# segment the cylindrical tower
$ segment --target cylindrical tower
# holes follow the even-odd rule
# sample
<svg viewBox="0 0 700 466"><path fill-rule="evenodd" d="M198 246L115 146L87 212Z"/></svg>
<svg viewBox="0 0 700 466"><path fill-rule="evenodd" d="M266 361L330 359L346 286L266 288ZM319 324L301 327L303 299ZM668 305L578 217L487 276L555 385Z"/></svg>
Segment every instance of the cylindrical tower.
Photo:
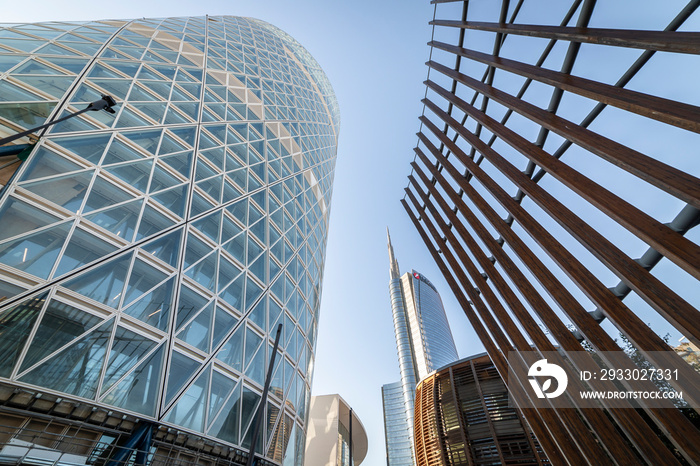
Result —
<svg viewBox="0 0 700 466"><path fill-rule="evenodd" d="M339 122L338 106L331 87L316 61L291 36L255 18L203 17L7 25L0 36L0 137L62 117L109 93L117 102L115 115L91 112L56 125L36 138L15 141L32 145L26 161L3 160L0 176L0 362L0 422L8 434L0 434L0 447L28 458L108 459L126 455L125 449L141 449L160 461L244 461L250 449L251 422L258 407L277 324L284 328L277 358L257 452L269 463L302 464Z"/></svg>

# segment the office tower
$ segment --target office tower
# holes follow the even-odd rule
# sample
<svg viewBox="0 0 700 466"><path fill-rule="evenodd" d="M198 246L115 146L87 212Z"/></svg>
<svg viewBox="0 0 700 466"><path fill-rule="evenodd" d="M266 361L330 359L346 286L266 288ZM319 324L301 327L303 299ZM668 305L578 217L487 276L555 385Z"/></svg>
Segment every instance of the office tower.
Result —
<svg viewBox="0 0 700 466"><path fill-rule="evenodd" d="M126 461L135 449L161 463L238 464L245 462L250 449L253 417L257 410L278 324L284 327L256 448L263 464L302 464L339 121L338 107L330 84L317 63L293 38L270 24L255 19L219 16L9 25L0 34L0 131L5 136L81 109L104 93L117 100L116 113L90 112L58 124L32 138L16 141L29 152L25 162L16 162L0 196L0 419L3 428L1 460L79 456L69 461Z"/></svg>
<svg viewBox="0 0 700 466"><path fill-rule="evenodd" d="M415 439L416 460L417 466L456 466L478 464L519 464L536 465L549 464L518 410L509 405L508 389L487 355L477 355L441 368L419 383L416 394L414 435Z"/></svg>
<svg viewBox="0 0 700 466"><path fill-rule="evenodd" d="M415 271L400 276L398 263L395 257L390 237L387 230L388 249L390 262L390 296L401 378L400 382L386 385L382 387L387 455L389 465L415 464L413 453L413 417L416 383L437 368L456 360L458 356L449 325L439 294L432 283L425 277Z"/></svg>
<svg viewBox="0 0 700 466"><path fill-rule="evenodd" d="M368 440L365 429L357 415L342 397L337 395L312 396L309 411L308 430L306 442L305 466L343 466L360 465L366 456L368 448ZM352 457L350 453L352 447Z"/></svg>
<svg viewBox="0 0 700 466"><path fill-rule="evenodd" d="M697 163L688 163L697 151L700 110L695 80L686 72L697 59L699 33L691 32L699 17L697 1L677 6L642 1L626 7L615 1L529 2L462 2L436 5L424 114L403 205L504 380L509 369L531 366L522 354L506 360L509 351L531 352L533 356L558 350L569 358L590 348L611 368L634 371L636 360L645 358L651 367L678 371L679 376L669 382L691 406L698 406L699 375L662 338L669 331L672 342L683 336L696 346L700 336L698 304L700 195ZM575 409L535 408L535 394L526 380L515 379L516 401L552 464L596 464L633 459L640 464L700 463L700 435L686 415L698 416L690 407L645 407L643 414L633 409L584 409L567 394ZM575 370L597 370L597 360L585 356L572 362ZM624 390L654 391L653 383L634 384L625 379ZM585 385L595 390L620 390L598 378ZM627 349L630 357L613 360L612 355ZM625 348L621 332L638 351ZM645 15L629 15L631 7Z"/></svg>

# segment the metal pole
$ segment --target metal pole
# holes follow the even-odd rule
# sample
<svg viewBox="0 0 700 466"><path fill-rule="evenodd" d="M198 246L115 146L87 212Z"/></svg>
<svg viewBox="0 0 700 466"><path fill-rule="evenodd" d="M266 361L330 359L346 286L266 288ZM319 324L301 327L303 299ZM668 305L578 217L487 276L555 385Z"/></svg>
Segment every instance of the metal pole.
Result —
<svg viewBox="0 0 700 466"><path fill-rule="evenodd" d="M350 408L349 413L349 466L353 466L353 448L352 427L352 416L353 412L352 408Z"/></svg>
<svg viewBox="0 0 700 466"><path fill-rule="evenodd" d="M102 99L91 103L84 109L48 123L16 134L6 138L0 139L0 146L13 141L22 137L27 136L36 131L53 125L84 113L88 111L95 111L104 110L110 113L114 114L115 112L111 107L117 103L108 95L102 95Z"/></svg>
<svg viewBox="0 0 700 466"><path fill-rule="evenodd" d="M254 422L249 454L246 466L251 466L254 464L255 450L259 430L262 419L262 414L266 405L271 378L281 333L282 325L280 322L277 329L275 340L266 378L261 400L256 413Z"/></svg>

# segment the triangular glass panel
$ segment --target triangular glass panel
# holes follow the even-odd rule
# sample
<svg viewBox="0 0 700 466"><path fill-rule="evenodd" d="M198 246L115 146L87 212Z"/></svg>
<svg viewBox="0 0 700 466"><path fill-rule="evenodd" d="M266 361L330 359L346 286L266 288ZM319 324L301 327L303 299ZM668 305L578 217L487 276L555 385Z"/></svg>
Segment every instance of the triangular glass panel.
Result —
<svg viewBox="0 0 700 466"><path fill-rule="evenodd" d="M93 331L21 377L20 381L31 384L45 387L62 392L85 398L94 398L97 392L97 388L107 352L107 347L114 325L115 319L110 319Z"/></svg>
<svg viewBox="0 0 700 466"><path fill-rule="evenodd" d="M242 398L241 428L242 432L251 428L250 426L253 416L257 409L261 396L257 393L249 389L244 384L243 389ZM241 436L248 441L248 445L245 445L245 440L242 442L244 447L248 448L250 441L250 433Z"/></svg>
<svg viewBox="0 0 700 466"><path fill-rule="evenodd" d="M192 191L192 198L189 217L194 217L213 208L214 204L207 199L196 191Z"/></svg>
<svg viewBox="0 0 700 466"><path fill-rule="evenodd" d="M204 424L206 412L206 408L207 396L209 391L210 371L210 367L207 367L174 405L164 419L167 422L171 422L186 428L200 432L204 432Z"/></svg>
<svg viewBox="0 0 700 466"><path fill-rule="evenodd" d="M0 55L0 73L4 73L25 59L28 55L18 54L14 54L12 55Z"/></svg>
<svg viewBox="0 0 700 466"><path fill-rule="evenodd" d="M53 68L42 63L35 59L33 59L24 63L24 64L13 71L13 75L16 74L43 75L57 75L63 73ZM23 58L23 57L18 57L20 62ZM0 62L2 62L2 57L0 57Z"/></svg>
<svg viewBox="0 0 700 466"><path fill-rule="evenodd" d="M68 72L72 74L80 74L90 60L82 58L62 57L49 57L41 56L42 60L49 62L62 68Z"/></svg>
<svg viewBox="0 0 700 466"><path fill-rule="evenodd" d="M162 130L158 129L153 130L148 130L124 132L121 133L131 141L138 145L151 154L155 154L159 143Z"/></svg>
<svg viewBox="0 0 700 466"><path fill-rule="evenodd" d="M116 331L113 344L110 353L101 389L101 395L107 391L118 381L144 358L157 344L157 342L118 326Z"/></svg>
<svg viewBox="0 0 700 466"><path fill-rule="evenodd" d="M228 304L241 312L243 309L245 274L241 274L238 278L233 281L223 292L218 295Z"/></svg>
<svg viewBox="0 0 700 466"><path fill-rule="evenodd" d="M55 177L49 179L23 184L24 188L43 198L51 201L60 206L73 212L77 212L80 208L93 175L94 169L70 175Z"/></svg>
<svg viewBox="0 0 700 466"><path fill-rule="evenodd" d="M219 266L218 281L217 290L221 291L235 278L236 278L241 271L240 269L230 262L222 255L220 255L219 260Z"/></svg>
<svg viewBox="0 0 700 466"><path fill-rule="evenodd" d="M182 330L177 335L178 338L194 347L206 352L210 351L211 330L214 306L214 301L212 301Z"/></svg>
<svg viewBox="0 0 700 466"><path fill-rule="evenodd" d="M182 142L175 138L166 131L163 136L160 148L159 149L159 155L163 155L172 153L179 152L189 149L190 147L185 146Z"/></svg>
<svg viewBox="0 0 700 466"><path fill-rule="evenodd" d="M68 50L55 44L51 43L46 45L35 52L41 55L57 55L76 56L80 56L79 54ZM42 41L25 41L27 42L38 43L36 44L29 44L19 50L29 51L34 49ZM17 44L18 41L14 41L4 40L3 43L8 43L11 47L18 48L22 46L22 44Z"/></svg>
<svg viewBox="0 0 700 466"><path fill-rule="evenodd" d="M147 204L144 210L136 237L136 241L168 229L174 224L174 222L159 212L153 207L151 205Z"/></svg>
<svg viewBox="0 0 700 466"><path fill-rule="evenodd" d="M171 361L167 372L168 374L168 379L165 397L165 405L170 404L173 398L176 394L201 366L199 362L195 361L184 355L176 351L173 351Z"/></svg>
<svg viewBox="0 0 700 466"><path fill-rule="evenodd" d="M223 147L216 147L216 148L205 150L207 151L201 151L200 153L215 166L220 170L224 170L224 157L225 151Z"/></svg>
<svg viewBox="0 0 700 466"><path fill-rule="evenodd" d="M149 192L155 192L178 185L183 182L174 176L168 171L159 164L157 164L152 176L151 183L149 188Z"/></svg>
<svg viewBox="0 0 700 466"><path fill-rule="evenodd" d="M2 354L2 358L0 358L0 376L9 378L38 316L47 299L48 293L44 293L27 299L12 307L0 312L0 354Z"/></svg>
<svg viewBox="0 0 700 466"><path fill-rule="evenodd" d="M155 194L151 195L151 198L159 203L178 216L183 217L185 212L189 183L186 183L179 186L161 191Z"/></svg>
<svg viewBox="0 0 700 466"><path fill-rule="evenodd" d="M104 134L72 136L70 137L52 138L52 142L59 145L68 150L81 157L85 160L94 164L98 164L111 137L111 133L102 133Z"/></svg>
<svg viewBox="0 0 700 466"><path fill-rule="evenodd" d="M228 377L223 375L215 370L212 376L209 402L208 415L209 423L211 424L228 396L234 389L236 382Z"/></svg>
<svg viewBox="0 0 700 466"><path fill-rule="evenodd" d="M192 223L192 226L210 238L215 242L218 243L219 239L219 233L221 225L221 221L222 211L220 210L207 215Z"/></svg>
<svg viewBox="0 0 700 466"><path fill-rule="evenodd" d="M159 329L163 331L167 331L170 317L170 309L172 308L173 294L173 290L175 282L174 277L162 284L152 291L141 298L122 312L136 318L143 322Z"/></svg>
<svg viewBox="0 0 700 466"><path fill-rule="evenodd" d="M246 243L247 233L244 231L230 241L224 245L224 249L229 253L237 260L242 264L245 264L245 259Z"/></svg>
<svg viewBox="0 0 700 466"><path fill-rule="evenodd" d="M110 146L101 165L109 165L129 161L140 160L145 156L135 149L127 145L116 137Z"/></svg>
<svg viewBox="0 0 700 466"><path fill-rule="evenodd" d="M265 332L267 331L266 324L266 305L267 299L263 298L257 304L249 315L248 319L253 322Z"/></svg>
<svg viewBox="0 0 700 466"><path fill-rule="evenodd" d="M238 220L244 225L247 225L247 221L248 203L248 199L246 198L239 201L237 201L225 208L229 212Z"/></svg>
<svg viewBox="0 0 700 466"><path fill-rule="evenodd" d="M243 335L245 326L241 325L226 342L216 356L219 360L238 371L242 371L243 365Z"/></svg>
<svg viewBox="0 0 700 466"><path fill-rule="evenodd" d="M104 178L97 176L93 184L82 212L86 213L133 199L131 194L120 188L113 183Z"/></svg>
<svg viewBox="0 0 700 466"><path fill-rule="evenodd" d="M200 295L188 287L182 285L180 289L176 328L179 331L182 326L203 307L207 304L206 298Z"/></svg>
<svg viewBox="0 0 700 466"><path fill-rule="evenodd" d="M186 275L199 283L206 288L213 291L215 288L216 268L217 262L217 254L215 250L188 270L186 271Z"/></svg>
<svg viewBox="0 0 700 466"><path fill-rule="evenodd" d="M126 276L131 260L132 253L127 253L97 267L91 268L83 272L78 276L63 283L63 286L94 300L115 308L118 306L122 295L123 287Z"/></svg>
<svg viewBox="0 0 700 466"><path fill-rule="evenodd" d="M193 146L195 141L196 133L196 128L191 126L189 127L175 128L169 129L173 134L181 139L186 143L191 146Z"/></svg>
<svg viewBox="0 0 700 466"><path fill-rule="evenodd" d="M241 395L242 383L239 383L230 397L221 408L220 413L211 426L209 430L209 435L234 444L238 444L239 435Z"/></svg>
<svg viewBox="0 0 700 466"><path fill-rule="evenodd" d="M150 416L155 416L156 412L158 394L161 388L161 368L166 345L162 344L156 351L120 382L116 385L112 391L103 398L102 402L116 407Z"/></svg>
<svg viewBox="0 0 700 466"><path fill-rule="evenodd" d="M246 331L245 354L245 362L244 367L248 367L251 361L257 350L261 345L263 338L249 328L248 327Z"/></svg>
<svg viewBox="0 0 700 466"><path fill-rule="evenodd" d="M129 104L132 108L151 118L155 122L160 125L167 107L167 103L163 102L143 103L135 103L137 102ZM133 126L140 126L138 125L130 125Z"/></svg>
<svg viewBox="0 0 700 466"><path fill-rule="evenodd" d="M136 224L140 215L142 205L145 199L136 199L136 200L111 208L106 209L99 212L87 215L83 218L88 220L101 227L123 238L128 241L132 241L135 230Z"/></svg>
<svg viewBox="0 0 700 466"><path fill-rule="evenodd" d="M195 235L190 233L187 240L187 245L185 253L185 258L184 269L188 268L212 251L212 249Z"/></svg>
<svg viewBox="0 0 700 466"><path fill-rule="evenodd" d="M29 233L35 230L59 221L59 218L43 210L26 203L10 197L0 208L0 216L3 220L0 224L0 242L12 237Z"/></svg>
<svg viewBox="0 0 700 466"><path fill-rule="evenodd" d="M153 159L146 159L119 165L113 165L105 169L131 186L143 192L146 192L153 165Z"/></svg>
<svg viewBox="0 0 700 466"><path fill-rule="evenodd" d="M219 175L203 181L201 181L196 184L201 190L209 195L218 204L221 200L223 175Z"/></svg>
<svg viewBox="0 0 700 466"><path fill-rule="evenodd" d="M97 85L108 93L111 97L117 101L123 101L126 97L132 82L130 79L93 79L88 80L93 84Z"/></svg>
<svg viewBox="0 0 700 466"><path fill-rule="evenodd" d="M152 124L144 118L136 113L130 106L125 106L121 112L119 118L116 128L143 127L153 126Z"/></svg>
<svg viewBox="0 0 700 466"><path fill-rule="evenodd" d="M183 153L167 156L161 157L160 161L164 162L187 178L191 177L192 159L193 151L188 151Z"/></svg>
<svg viewBox="0 0 700 466"><path fill-rule="evenodd" d="M170 233L165 236L152 241L146 245L142 246L142 250L165 262L173 267L176 267L179 258L181 238L183 230L180 228L175 231Z"/></svg>
<svg viewBox="0 0 700 466"><path fill-rule="evenodd" d="M212 348L216 348L221 342L224 337L234 328L238 321L238 319L221 308L217 306L215 317L215 322L213 328L213 333Z"/></svg>
<svg viewBox="0 0 700 466"><path fill-rule="evenodd" d="M131 272L126 289L123 303L126 305L142 295L167 278L167 274L148 264L142 260L137 258L134 263Z"/></svg>
<svg viewBox="0 0 700 466"><path fill-rule="evenodd" d="M31 76L13 75L13 77L36 89L57 99L62 98L75 79L74 77L54 76Z"/></svg>
<svg viewBox="0 0 700 466"><path fill-rule="evenodd" d="M76 228L64 252L61 256L58 266L53 276L54 278L58 277L107 255L118 249L113 245L104 241L98 237L79 228Z"/></svg>
<svg viewBox="0 0 700 466"><path fill-rule="evenodd" d="M274 259L270 255L266 254L269 258L268 262L269 266L269 278L266 282L273 279L280 272L281 268Z"/></svg>
<svg viewBox="0 0 700 466"><path fill-rule="evenodd" d="M14 103L0 103L0 116L15 123L19 126L25 128L29 128L43 124L56 106L57 102L25 102L20 104Z"/></svg>
<svg viewBox="0 0 700 466"><path fill-rule="evenodd" d="M44 279L48 278L60 251L67 237L72 225L72 220L32 234L26 235L4 244L0 245L0 263L2 263Z"/></svg>
<svg viewBox="0 0 700 466"><path fill-rule="evenodd" d="M246 264L249 265L253 263L255 259L257 259L264 249L254 240L252 236L249 235L248 240L248 246L247 251Z"/></svg>

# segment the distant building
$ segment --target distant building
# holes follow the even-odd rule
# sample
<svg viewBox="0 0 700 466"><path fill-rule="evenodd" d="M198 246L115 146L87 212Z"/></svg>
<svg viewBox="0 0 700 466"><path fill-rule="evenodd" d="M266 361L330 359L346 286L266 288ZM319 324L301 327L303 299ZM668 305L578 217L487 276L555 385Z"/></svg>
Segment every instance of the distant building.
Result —
<svg viewBox="0 0 700 466"><path fill-rule="evenodd" d="M388 249L390 261L390 295L401 378L399 382L386 385L382 388L383 397L387 458L389 466L415 465L412 451L413 439L413 417L416 382L436 369L459 359L440 296L432 283L424 276L414 270L401 276L388 231L387 230Z"/></svg>
<svg viewBox="0 0 700 466"><path fill-rule="evenodd" d="M518 411L509 406L508 390L487 354L464 359L436 371L420 382L416 391L414 440L417 466L464 466L478 464L500 465L511 464L536 465L550 464Z"/></svg>
<svg viewBox="0 0 700 466"><path fill-rule="evenodd" d="M674 351L680 355L683 359L694 367L698 370L700 369L700 349L698 346L687 340L688 339L684 337L679 340L679 346L674 347Z"/></svg>
<svg viewBox="0 0 700 466"><path fill-rule="evenodd" d="M304 466L359 466L366 456L368 448L368 439L363 425L355 413L342 397L335 394L331 395L316 396L311 398L306 441L306 449ZM352 442L352 463L350 452Z"/></svg>

